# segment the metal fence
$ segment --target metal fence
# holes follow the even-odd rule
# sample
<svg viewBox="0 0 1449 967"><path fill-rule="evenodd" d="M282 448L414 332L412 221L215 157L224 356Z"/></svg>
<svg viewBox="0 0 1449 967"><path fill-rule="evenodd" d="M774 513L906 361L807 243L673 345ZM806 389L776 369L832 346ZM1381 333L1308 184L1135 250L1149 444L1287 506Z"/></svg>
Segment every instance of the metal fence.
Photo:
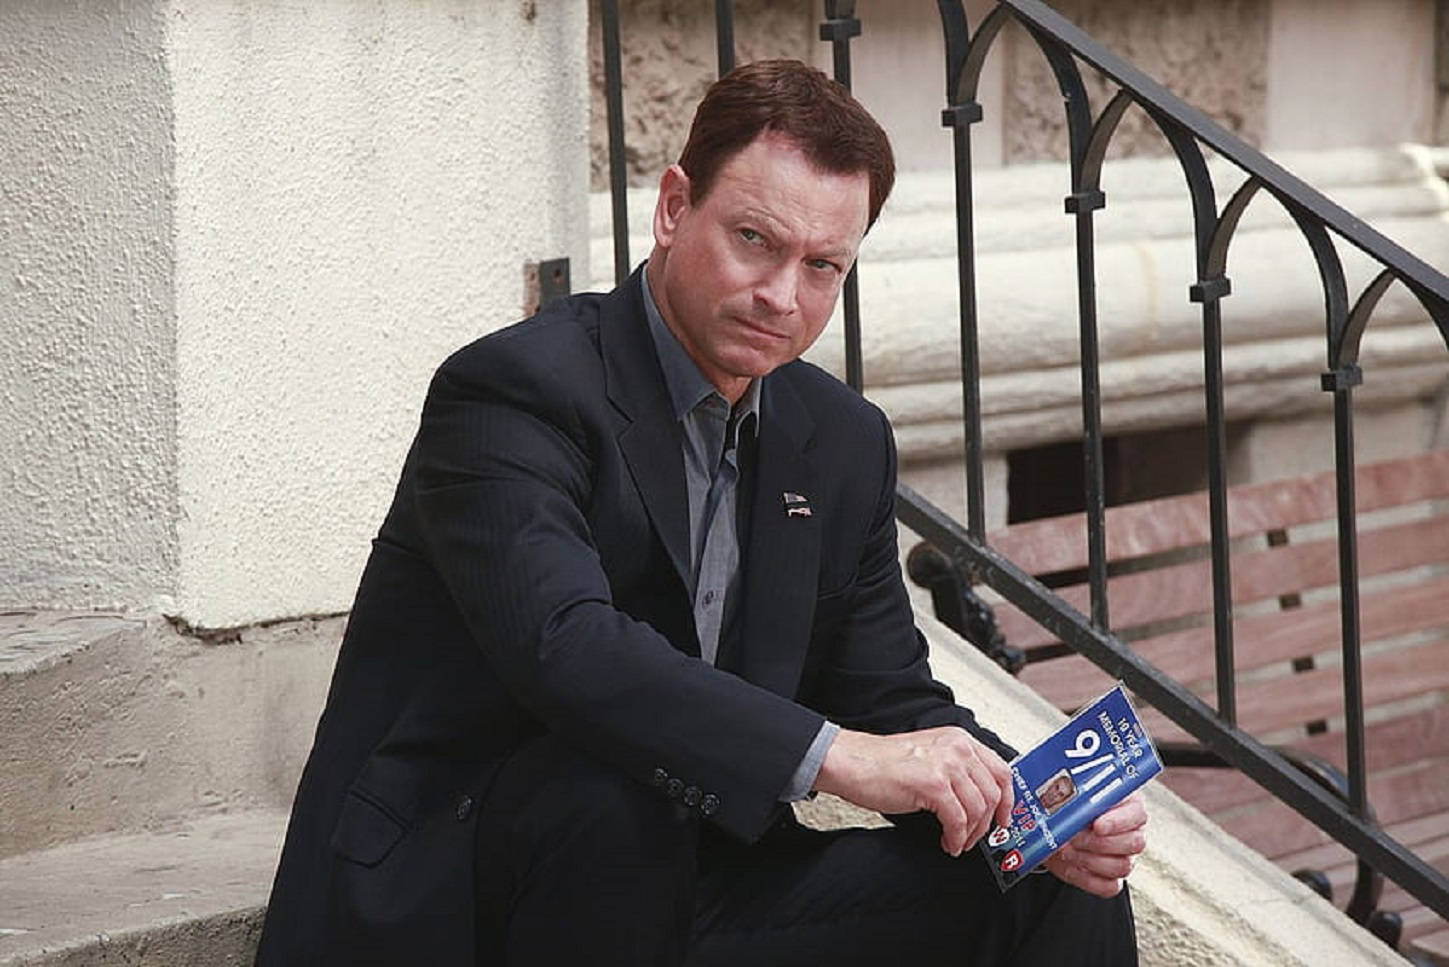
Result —
<svg viewBox="0 0 1449 967"><path fill-rule="evenodd" d="M1449 279L1371 228L1095 41L1039 0L1003 0L971 31L961 0L937 0L945 39L946 104L941 117L953 140L967 515L962 525L903 483L898 490L898 517L978 581L984 583L1161 711L1203 744L1210 754L1243 772L1441 916L1449 918L1449 880L1377 826L1369 810L1366 781L1354 489L1353 392L1363 378L1357 362L1360 340L1376 305L1391 284L1398 281L1420 301L1449 345ZM1324 297L1327 359L1321 388L1333 394L1348 790L1345 803L1237 725L1230 579L1222 361L1222 301L1232 290L1224 268L1240 218L1258 193L1268 193L1289 212L1314 258ZM1134 106L1146 113L1165 138L1185 174L1192 215L1196 277L1187 298L1201 306L1211 526L1217 709L1131 651L1109 628L1093 215L1107 203L1100 181L1107 150L1124 114ZM1041 49L1061 91L1069 136L1070 180L1064 206L1075 222L1090 612L1085 616L990 546L986 538L972 192L971 125L984 116L976 92L985 58L1007 22L1018 22ZM621 280L629 271L617 0L602 0L616 275ZM850 86L850 41L862 31L853 0L825 0L819 38L832 45L835 77ZM858 296L853 270L844 293L847 383L863 387ZM1381 268L1362 292L1350 293L1336 244L1356 246ZM1242 170L1245 178L1221 206L1203 153L1204 145ZM716 0L720 73L733 66L733 15L729 0ZM1093 112L1083 83L1082 64L1098 71L1118 89L1100 112Z"/></svg>

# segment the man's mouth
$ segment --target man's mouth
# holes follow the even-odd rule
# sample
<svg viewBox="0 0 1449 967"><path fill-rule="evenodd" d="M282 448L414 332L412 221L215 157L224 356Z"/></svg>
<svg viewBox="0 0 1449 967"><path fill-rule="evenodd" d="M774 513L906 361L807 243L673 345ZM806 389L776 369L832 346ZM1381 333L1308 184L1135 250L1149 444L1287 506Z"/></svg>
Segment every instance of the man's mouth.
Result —
<svg viewBox="0 0 1449 967"><path fill-rule="evenodd" d="M781 340L787 340L788 336L785 332L773 327L762 321L743 316L734 316L735 320L741 325L753 332L772 339Z"/></svg>

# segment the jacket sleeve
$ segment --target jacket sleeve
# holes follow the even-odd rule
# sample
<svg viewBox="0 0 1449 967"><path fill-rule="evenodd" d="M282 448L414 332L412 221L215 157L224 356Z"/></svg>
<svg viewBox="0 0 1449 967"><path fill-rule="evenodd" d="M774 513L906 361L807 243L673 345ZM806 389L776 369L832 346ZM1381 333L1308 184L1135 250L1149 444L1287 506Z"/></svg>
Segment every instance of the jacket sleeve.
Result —
<svg viewBox="0 0 1449 967"><path fill-rule="evenodd" d="M670 778L697 789L697 809L740 838L755 839L773 819L779 795L823 722L823 716L680 652L652 628L616 608L585 514L590 502L597 440L578 418L579 394L558 374L558 362L495 361L484 367L455 358L438 372L429 391L418 439L417 509L425 544L477 643L513 696L554 733L645 783L668 787Z"/></svg>
<svg viewBox="0 0 1449 967"><path fill-rule="evenodd" d="M1009 761L1016 752L991 731L980 724L970 710L955 703L951 689L931 676L926 641L914 624L913 610L901 574L895 516L896 453L889 424L877 408L869 407L878 425L881 473L846 614L827 643L828 658L822 663L811 703L843 727L882 735L951 724L959 725Z"/></svg>

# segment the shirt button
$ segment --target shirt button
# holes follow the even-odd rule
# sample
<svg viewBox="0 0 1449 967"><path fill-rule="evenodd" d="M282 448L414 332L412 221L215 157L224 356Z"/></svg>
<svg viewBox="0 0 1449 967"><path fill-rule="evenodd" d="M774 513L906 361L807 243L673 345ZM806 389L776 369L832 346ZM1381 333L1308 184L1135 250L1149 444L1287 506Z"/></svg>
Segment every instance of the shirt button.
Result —
<svg viewBox="0 0 1449 967"><path fill-rule="evenodd" d="M657 787L662 786L669 780L669 774L662 768L657 768L653 771L652 778L652 784Z"/></svg>
<svg viewBox="0 0 1449 967"><path fill-rule="evenodd" d="M711 793L704 796L700 804L699 809L700 813L707 817L713 815L718 809L720 805L720 800L716 795Z"/></svg>
<svg viewBox="0 0 1449 967"><path fill-rule="evenodd" d="M678 799L683 791L684 783L677 778L670 778L666 785L666 794L672 799Z"/></svg>
<svg viewBox="0 0 1449 967"><path fill-rule="evenodd" d="M693 807L697 805L701 799L701 792L697 786L689 786L684 790L683 797L683 801L686 806Z"/></svg>
<svg viewBox="0 0 1449 967"><path fill-rule="evenodd" d="M704 599L705 606L712 605L715 598L715 592L712 590L705 592Z"/></svg>
<svg viewBox="0 0 1449 967"><path fill-rule="evenodd" d="M455 817L460 822L466 821L471 813L474 805L474 801L471 796L464 794L458 801L455 810Z"/></svg>

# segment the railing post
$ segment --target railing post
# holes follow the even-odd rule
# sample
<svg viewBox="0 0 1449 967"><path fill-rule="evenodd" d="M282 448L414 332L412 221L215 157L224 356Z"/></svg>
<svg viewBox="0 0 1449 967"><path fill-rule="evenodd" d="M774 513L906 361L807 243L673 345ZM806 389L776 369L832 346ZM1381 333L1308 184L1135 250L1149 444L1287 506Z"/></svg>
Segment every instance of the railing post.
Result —
<svg viewBox="0 0 1449 967"><path fill-rule="evenodd" d="M1088 533L1088 558L1092 621L1095 627L1105 630L1110 624L1106 585L1105 484L1099 371L1100 367L1097 317L1093 212L1105 206L1105 194L1098 189L1082 190L1080 186L1065 199L1065 211L1074 216L1078 278L1079 338L1081 361L1085 513Z"/></svg>
<svg viewBox="0 0 1449 967"><path fill-rule="evenodd" d="M1226 476L1226 422L1222 357L1221 299L1232 292L1230 280L1225 275L1196 282L1189 290L1190 301L1203 304L1204 393L1206 401L1212 582L1213 586L1216 696L1219 716L1230 726L1237 723L1235 668Z"/></svg>
<svg viewBox="0 0 1449 967"><path fill-rule="evenodd" d="M601 0L603 57L604 62L610 186L615 273L615 284L622 284L630 272L627 196L627 174L625 161L618 0Z"/></svg>
<svg viewBox="0 0 1449 967"><path fill-rule="evenodd" d="M733 0L715 0L718 76L722 77L735 67L735 47L733 23Z"/></svg>
<svg viewBox="0 0 1449 967"><path fill-rule="evenodd" d="M850 91L852 83L849 41L861 33L861 22L854 15L855 0L825 0L824 19L819 28L820 40L832 43L834 79ZM844 284L843 298L846 383L857 391L863 391L863 364L860 321L858 279L858 264L851 267Z"/></svg>
<svg viewBox="0 0 1449 967"><path fill-rule="evenodd" d="M956 206L961 378L963 390L963 421L966 491L967 531L974 540L985 542L983 447L975 267L970 125L978 122L984 117L980 104L973 100L949 104L942 112L942 124L951 129L953 140Z"/></svg>
<svg viewBox="0 0 1449 967"><path fill-rule="evenodd" d="M1322 376L1322 387L1334 396L1336 476L1343 678L1345 713L1345 736L1350 805L1356 817L1366 817L1368 808L1364 738L1363 691L1357 542L1352 390L1362 383L1362 371L1356 364L1345 364Z"/></svg>

